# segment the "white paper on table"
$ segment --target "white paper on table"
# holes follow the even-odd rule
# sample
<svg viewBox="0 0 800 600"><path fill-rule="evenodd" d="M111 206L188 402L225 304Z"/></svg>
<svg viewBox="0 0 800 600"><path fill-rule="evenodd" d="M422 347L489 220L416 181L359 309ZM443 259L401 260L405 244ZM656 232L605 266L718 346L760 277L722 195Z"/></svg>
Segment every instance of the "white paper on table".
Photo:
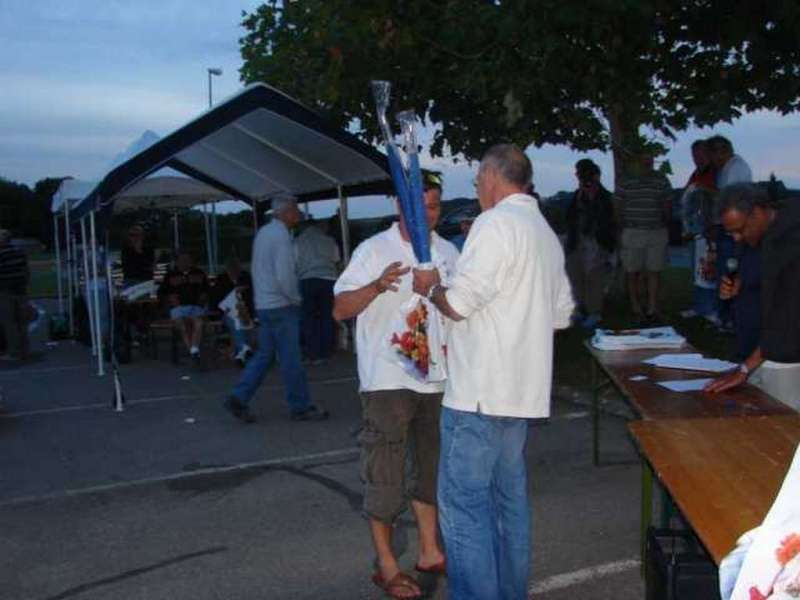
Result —
<svg viewBox="0 0 800 600"><path fill-rule="evenodd" d="M674 380L657 382L658 385L675 392L701 391L707 383L714 379L709 378L699 378L701 379Z"/></svg>
<svg viewBox="0 0 800 600"><path fill-rule="evenodd" d="M687 370L713 372L717 373L727 371L736 367L736 364L728 361L704 357L700 354L693 354L663 354L643 361L643 363L648 364L662 368L667 368Z"/></svg>

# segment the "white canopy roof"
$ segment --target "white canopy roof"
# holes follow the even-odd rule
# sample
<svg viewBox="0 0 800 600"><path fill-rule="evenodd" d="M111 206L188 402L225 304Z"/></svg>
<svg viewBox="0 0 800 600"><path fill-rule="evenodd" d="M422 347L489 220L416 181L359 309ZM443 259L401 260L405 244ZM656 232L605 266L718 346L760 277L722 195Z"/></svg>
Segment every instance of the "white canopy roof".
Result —
<svg viewBox="0 0 800 600"><path fill-rule="evenodd" d="M142 208L175 209L189 208L205 202L214 202L229 199L230 195L204 183L181 175L154 175L136 183L115 197L114 213L134 210ZM69 201L71 209L81 203L97 186L99 182L67 179L62 182L51 201L51 211L55 213L63 210L65 202Z"/></svg>
<svg viewBox="0 0 800 600"><path fill-rule="evenodd" d="M98 181L91 181L72 179L64 179L57 190L54 194L51 201L51 212L56 213L64 209L65 203L69 202L70 209L80 202L98 185Z"/></svg>
<svg viewBox="0 0 800 600"><path fill-rule="evenodd" d="M189 208L201 203L212 202L229 199L229 195L206 184L184 176L151 176L136 183L115 197L114 209L115 213L145 208L172 209Z"/></svg>

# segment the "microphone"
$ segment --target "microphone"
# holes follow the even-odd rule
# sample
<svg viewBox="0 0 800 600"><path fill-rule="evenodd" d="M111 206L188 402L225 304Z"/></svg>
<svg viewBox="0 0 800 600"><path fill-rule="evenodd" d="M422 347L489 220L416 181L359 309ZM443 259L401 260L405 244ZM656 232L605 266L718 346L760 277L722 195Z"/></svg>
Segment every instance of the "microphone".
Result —
<svg viewBox="0 0 800 600"><path fill-rule="evenodd" d="M734 279L738 273L739 265L739 259L735 257L731 257L726 260L726 269L728 276L732 279Z"/></svg>

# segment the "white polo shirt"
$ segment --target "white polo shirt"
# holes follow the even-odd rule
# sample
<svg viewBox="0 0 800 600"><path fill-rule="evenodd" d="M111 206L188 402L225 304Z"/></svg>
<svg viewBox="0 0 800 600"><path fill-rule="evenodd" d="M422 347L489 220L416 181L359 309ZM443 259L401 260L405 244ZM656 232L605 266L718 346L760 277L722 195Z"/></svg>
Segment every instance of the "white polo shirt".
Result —
<svg viewBox="0 0 800 600"><path fill-rule="evenodd" d="M473 224L446 296L451 307L466 319L452 323L448 339L448 377L443 405L453 409L496 416L534 418L549 416L552 373L554 330L569 326L574 303L564 264L564 255L558 239L540 212L535 199L525 194L512 194L488 211L482 213Z"/></svg>
<svg viewBox="0 0 800 600"><path fill-rule="evenodd" d="M730 185L737 183L747 183L752 182L752 172L750 167L746 161L738 155L734 154L726 163L720 171L717 177L717 187L721 190Z"/></svg>
<svg viewBox="0 0 800 600"><path fill-rule="evenodd" d="M410 272L401 278L398 292L387 291L375 298L356 319L356 341L360 387L361 392L400 389L410 389L420 393L441 393L444 388L443 383L424 383L409 375L392 357L390 339L395 330L395 323L401 315L401 306L412 298L412 273ZM388 229L362 242L354 252L349 264L334 286L334 295L359 289L376 280L391 263L400 262L405 266L414 266L416 262L411 244L403 240L396 222ZM433 232L432 237L432 259L445 280L453 273L459 252L454 245Z"/></svg>

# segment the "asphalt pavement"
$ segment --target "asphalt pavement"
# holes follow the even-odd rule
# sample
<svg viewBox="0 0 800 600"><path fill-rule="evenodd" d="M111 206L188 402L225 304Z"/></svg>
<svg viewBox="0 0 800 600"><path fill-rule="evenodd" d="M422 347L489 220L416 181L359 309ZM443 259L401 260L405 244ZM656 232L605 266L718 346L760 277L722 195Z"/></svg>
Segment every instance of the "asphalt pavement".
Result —
<svg viewBox="0 0 800 600"><path fill-rule="evenodd" d="M362 514L356 437L361 422L354 359L345 353L326 365L308 368L312 397L333 413L327 423L290 422L278 373L270 373L253 405L259 423L244 426L222 410L221 403L239 373L223 362L202 373L185 360L181 365L141 358L120 369L127 405L122 414L111 410L112 378L98 377L87 349L71 342L62 342L23 367L0 365L0 385L5 397L5 411L0 417L0 592L1 600L114 599L367 599L383 597L369 580L373 557ZM591 423L584 397L558 388L551 419L531 424L528 450L533 524L532 598L640 599L644 594L639 572L639 466L625 429L624 408L613 403L602 419L604 467L591 466ZM408 513L399 521L396 544L404 568L414 568L417 529ZM445 580L428 577L421 579L429 598L445 598Z"/></svg>

